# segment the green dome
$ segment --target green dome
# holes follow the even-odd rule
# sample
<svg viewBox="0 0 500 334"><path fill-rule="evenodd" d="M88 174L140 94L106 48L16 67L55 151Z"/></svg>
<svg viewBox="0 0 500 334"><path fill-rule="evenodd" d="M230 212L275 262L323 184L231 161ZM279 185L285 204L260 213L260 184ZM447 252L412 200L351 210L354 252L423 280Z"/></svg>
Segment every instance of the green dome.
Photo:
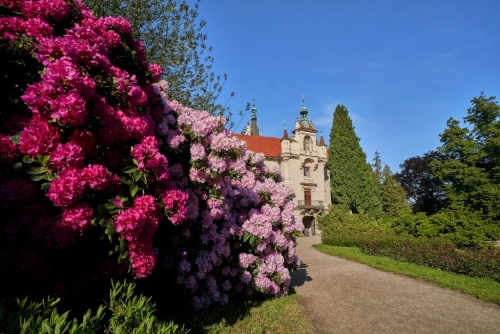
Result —
<svg viewBox="0 0 500 334"><path fill-rule="evenodd" d="M300 110L300 122L305 128L309 127L308 112L307 108L304 106L302 106Z"/></svg>

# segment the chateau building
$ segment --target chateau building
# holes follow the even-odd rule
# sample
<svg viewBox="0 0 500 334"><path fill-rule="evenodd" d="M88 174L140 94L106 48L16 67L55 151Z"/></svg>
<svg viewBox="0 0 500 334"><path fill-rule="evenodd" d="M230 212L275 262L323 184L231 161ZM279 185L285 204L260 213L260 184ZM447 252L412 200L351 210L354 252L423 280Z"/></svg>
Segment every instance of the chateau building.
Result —
<svg viewBox="0 0 500 334"><path fill-rule="evenodd" d="M280 167L285 184L293 189L296 195L295 201L295 217L303 221L307 231L313 234L320 232L316 224L317 215L328 212L331 204L330 181L329 171L327 167L327 148L322 135L318 141L316 137L317 131L314 127L313 122L309 120L307 107L303 106L300 110L300 118L296 119L294 128L290 137L285 126L282 138L260 136L257 124L257 111L254 104L252 111L251 124L247 125L241 134L233 135L245 141L249 150L264 153L266 167Z"/></svg>

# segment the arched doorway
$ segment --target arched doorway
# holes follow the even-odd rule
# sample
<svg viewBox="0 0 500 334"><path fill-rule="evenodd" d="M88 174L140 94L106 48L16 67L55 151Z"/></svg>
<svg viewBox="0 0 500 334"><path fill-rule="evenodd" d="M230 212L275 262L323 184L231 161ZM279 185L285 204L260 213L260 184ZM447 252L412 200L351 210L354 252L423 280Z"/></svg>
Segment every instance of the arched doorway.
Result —
<svg viewBox="0 0 500 334"><path fill-rule="evenodd" d="M315 220L313 216L304 216L302 220L305 230L304 228L304 233L306 236L311 235L316 235Z"/></svg>

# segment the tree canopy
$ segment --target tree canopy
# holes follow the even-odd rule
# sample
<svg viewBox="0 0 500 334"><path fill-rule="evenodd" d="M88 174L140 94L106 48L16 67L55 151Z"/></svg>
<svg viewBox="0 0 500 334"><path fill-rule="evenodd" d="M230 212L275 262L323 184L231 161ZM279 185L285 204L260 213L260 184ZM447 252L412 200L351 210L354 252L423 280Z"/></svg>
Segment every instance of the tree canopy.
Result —
<svg viewBox="0 0 500 334"><path fill-rule="evenodd" d="M216 76L212 69L213 58L210 54L212 47L206 46L207 36L201 31L207 22L198 19L199 0L191 6L184 1L180 2L172 0L84 0L94 14L101 17L110 16L121 16L126 18L131 22L134 32L134 38L143 41L148 61L162 66L164 79L169 82L169 99L176 100L189 107L214 113L223 111L223 107L216 102L222 90L223 84L226 78L226 73L222 77Z"/></svg>
<svg viewBox="0 0 500 334"><path fill-rule="evenodd" d="M372 175L371 165L367 163L366 156L359 143L359 139L356 135L346 107L342 105L337 105L334 112L332 129L330 135L329 159L328 163L331 174L331 182L332 200L333 204L345 206L354 212L365 212L370 215L377 216L381 213L381 206L377 197Z"/></svg>
<svg viewBox="0 0 500 334"><path fill-rule="evenodd" d="M447 156L436 151L429 151L421 156L417 156L407 159L399 165L401 170L394 176L400 183L406 192L408 200L410 203L414 213L423 212L429 215L436 213L441 209L447 206L448 200L442 182L436 178L431 165L432 161L438 161L443 162L447 160Z"/></svg>
<svg viewBox="0 0 500 334"><path fill-rule="evenodd" d="M440 161L435 161L431 164L435 169L437 178L444 183L445 190L451 202L451 206L455 208L463 208L480 213L485 219L500 219L500 183L500 108L494 96L488 97L481 93L479 97L474 97L471 101L472 105L468 110L468 115L464 117L465 127L461 127L459 121L451 118L447 121L447 128L440 136L442 145L439 149L440 153L448 155L450 160Z"/></svg>

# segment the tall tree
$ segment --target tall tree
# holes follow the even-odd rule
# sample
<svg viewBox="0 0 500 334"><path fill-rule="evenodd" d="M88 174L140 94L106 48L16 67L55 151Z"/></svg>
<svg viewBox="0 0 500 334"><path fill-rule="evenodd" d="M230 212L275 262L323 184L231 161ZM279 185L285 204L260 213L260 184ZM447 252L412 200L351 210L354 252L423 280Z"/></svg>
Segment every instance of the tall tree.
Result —
<svg viewBox="0 0 500 334"><path fill-rule="evenodd" d="M375 156L372 161L373 161L372 165L372 175L377 197L380 203L382 204L382 201L380 195L380 190L382 174L382 161L380 155L380 154L377 149L376 153L375 151Z"/></svg>
<svg viewBox="0 0 500 334"><path fill-rule="evenodd" d="M384 213L391 217L396 217L403 213L410 213L411 209L407 199L407 195L405 191L390 169L388 165L385 165L381 175L380 190L380 196L382 207Z"/></svg>
<svg viewBox="0 0 500 334"><path fill-rule="evenodd" d="M377 196L382 206L382 212L391 217L396 217L405 212L409 212L410 208L405 191L387 164L382 169L382 160L378 151L376 151L372 166L372 174Z"/></svg>
<svg viewBox="0 0 500 334"><path fill-rule="evenodd" d="M440 152L449 156L450 160L433 162L432 166L436 169L436 177L445 183L445 189L453 208L465 208L479 213L486 218L496 220L500 219L500 106L493 96L488 98L481 92L480 97L474 97L471 101L472 105L468 110L468 114L464 119L467 127L461 127L459 121L452 118L448 120L446 129L440 136L442 145L439 149Z"/></svg>
<svg viewBox="0 0 500 334"><path fill-rule="evenodd" d="M334 112L332 129L330 135L329 159L328 163L331 174L331 180L332 202L338 205L346 206L354 212L359 212L363 211L372 216L379 216L381 212L381 206L377 197L372 174L371 165L367 163L365 154L359 144L359 139L356 135L346 107L342 105L337 105Z"/></svg>
<svg viewBox="0 0 500 334"><path fill-rule="evenodd" d="M212 69L213 58L210 54L212 48L206 45L207 35L201 31L207 22L198 19L199 0L191 6L184 1L180 2L173 0L84 0L96 16L120 16L128 18L134 29L134 37L143 41L148 61L162 66L164 77L169 82L169 99L174 99L189 107L206 110L213 113L223 111L223 107L216 102L221 92L223 84L226 78L226 74L222 77L215 75Z"/></svg>
<svg viewBox="0 0 500 334"><path fill-rule="evenodd" d="M417 156L407 159L399 166L401 170L394 175L406 192L411 206L414 213L421 212L431 215L437 212L448 205L448 199L445 192L443 183L437 179L431 165L433 161L443 162L447 160L447 156L436 151L429 151L421 156Z"/></svg>

